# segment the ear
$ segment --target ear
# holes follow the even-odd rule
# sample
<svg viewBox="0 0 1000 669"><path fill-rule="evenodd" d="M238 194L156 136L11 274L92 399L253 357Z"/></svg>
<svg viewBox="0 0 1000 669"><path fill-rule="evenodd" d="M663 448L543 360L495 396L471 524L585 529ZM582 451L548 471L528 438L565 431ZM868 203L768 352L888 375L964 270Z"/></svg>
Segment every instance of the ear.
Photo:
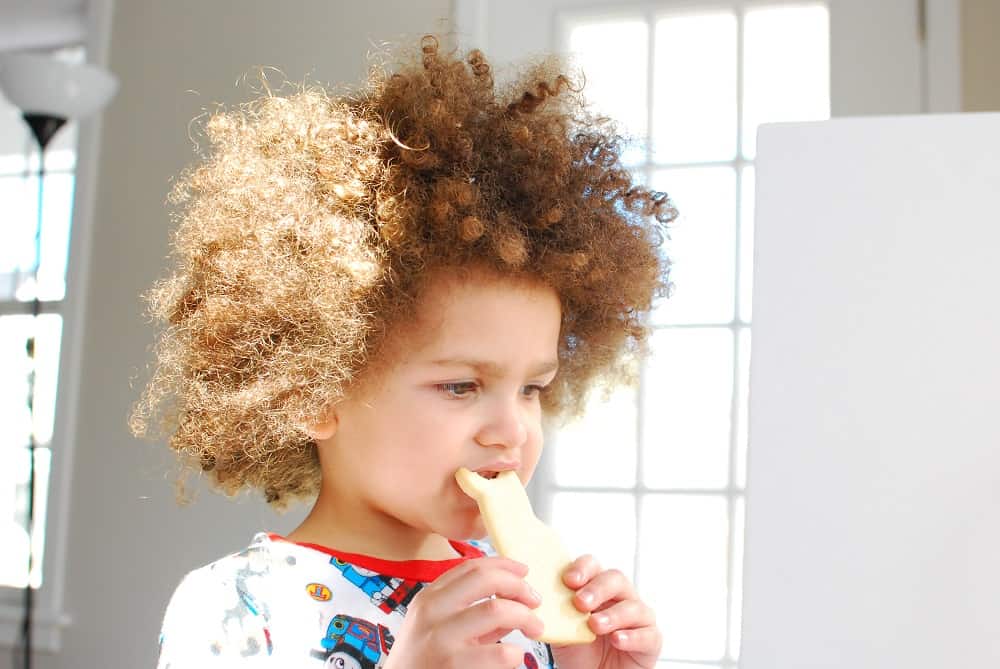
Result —
<svg viewBox="0 0 1000 669"><path fill-rule="evenodd" d="M316 421L305 426L306 433L315 441L324 441L332 437L336 432L339 426L339 418L334 407L330 407L322 417Z"/></svg>

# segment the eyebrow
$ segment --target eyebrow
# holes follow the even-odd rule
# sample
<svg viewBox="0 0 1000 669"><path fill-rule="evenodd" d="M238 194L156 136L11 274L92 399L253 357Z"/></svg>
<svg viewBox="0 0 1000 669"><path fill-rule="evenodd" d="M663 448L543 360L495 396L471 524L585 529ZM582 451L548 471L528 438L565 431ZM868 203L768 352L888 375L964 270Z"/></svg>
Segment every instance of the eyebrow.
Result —
<svg viewBox="0 0 1000 669"><path fill-rule="evenodd" d="M446 366L462 366L469 367L486 376L498 377L504 375L506 368L491 361L461 358L449 358L430 361L428 364ZM531 371L531 375L540 375L549 373L558 370L559 364L557 360L550 360L537 364Z"/></svg>

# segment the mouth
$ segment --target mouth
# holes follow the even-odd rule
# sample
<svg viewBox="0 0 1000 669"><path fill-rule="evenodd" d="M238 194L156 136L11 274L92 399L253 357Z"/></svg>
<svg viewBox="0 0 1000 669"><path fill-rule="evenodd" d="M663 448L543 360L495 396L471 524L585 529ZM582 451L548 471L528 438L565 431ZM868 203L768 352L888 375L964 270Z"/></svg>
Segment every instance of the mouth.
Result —
<svg viewBox="0 0 1000 669"><path fill-rule="evenodd" d="M504 461L491 463L485 467L475 470L474 473L483 478L489 480L495 479L500 475L509 471L515 472L520 468L520 463L515 461Z"/></svg>

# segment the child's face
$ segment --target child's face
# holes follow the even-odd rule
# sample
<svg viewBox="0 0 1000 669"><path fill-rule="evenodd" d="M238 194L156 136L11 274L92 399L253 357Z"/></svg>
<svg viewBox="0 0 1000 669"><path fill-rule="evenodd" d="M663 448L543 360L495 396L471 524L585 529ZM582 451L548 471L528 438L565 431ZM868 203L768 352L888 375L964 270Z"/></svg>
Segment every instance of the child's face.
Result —
<svg viewBox="0 0 1000 669"><path fill-rule="evenodd" d="M461 282L439 279L431 282L418 303L418 320L399 341L390 343L393 364L355 397L350 397L335 407L336 430L331 439L321 443L325 492L332 489L341 510L347 503L362 523L367 515L370 527L438 534L455 540L486 535L475 503L459 489L453 475L460 466L481 472L514 469L525 484L533 473L542 447L542 414L538 388L551 383L556 373L561 316L559 297L552 288L482 277Z"/></svg>

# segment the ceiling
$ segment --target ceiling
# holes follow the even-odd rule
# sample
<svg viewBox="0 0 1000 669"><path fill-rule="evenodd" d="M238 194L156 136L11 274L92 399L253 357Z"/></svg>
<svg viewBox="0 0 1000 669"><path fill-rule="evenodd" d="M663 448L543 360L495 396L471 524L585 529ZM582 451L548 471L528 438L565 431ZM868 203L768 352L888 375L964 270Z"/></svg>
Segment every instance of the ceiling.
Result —
<svg viewBox="0 0 1000 669"><path fill-rule="evenodd" d="M87 0L0 0L0 52L36 49L46 49L79 43L84 40L86 25L86 10Z"/></svg>

